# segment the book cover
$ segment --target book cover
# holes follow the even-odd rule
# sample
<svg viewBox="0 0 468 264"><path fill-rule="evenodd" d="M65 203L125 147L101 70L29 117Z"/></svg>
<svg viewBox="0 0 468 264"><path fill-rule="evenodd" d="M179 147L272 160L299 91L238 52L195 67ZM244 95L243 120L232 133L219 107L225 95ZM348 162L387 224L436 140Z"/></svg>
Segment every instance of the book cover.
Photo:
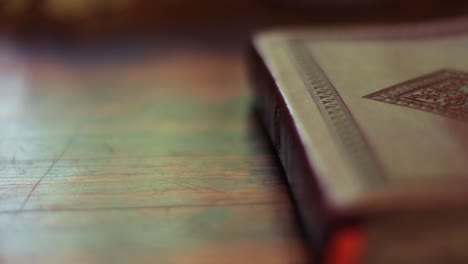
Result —
<svg viewBox="0 0 468 264"><path fill-rule="evenodd" d="M322 261L331 263L467 263L468 257L468 174L468 20L462 19L456 21L411 25L341 29L310 29L269 31L254 37L250 59L250 71L255 92L256 106L281 160L311 243L319 249Z"/></svg>

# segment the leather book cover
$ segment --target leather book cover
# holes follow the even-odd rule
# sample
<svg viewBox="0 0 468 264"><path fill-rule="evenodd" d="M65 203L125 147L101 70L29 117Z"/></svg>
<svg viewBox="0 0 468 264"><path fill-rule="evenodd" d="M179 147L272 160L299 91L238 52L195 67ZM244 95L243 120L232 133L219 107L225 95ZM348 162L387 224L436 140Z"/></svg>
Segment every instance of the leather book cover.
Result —
<svg viewBox="0 0 468 264"><path fill-rule="evenodd" d="M261 33L254 37L250 57L250 73L255 93L256 106L280 158L309 239L323 261L327 263L468 263L468 19L435 23L374 27L283 30Z"/></svg>

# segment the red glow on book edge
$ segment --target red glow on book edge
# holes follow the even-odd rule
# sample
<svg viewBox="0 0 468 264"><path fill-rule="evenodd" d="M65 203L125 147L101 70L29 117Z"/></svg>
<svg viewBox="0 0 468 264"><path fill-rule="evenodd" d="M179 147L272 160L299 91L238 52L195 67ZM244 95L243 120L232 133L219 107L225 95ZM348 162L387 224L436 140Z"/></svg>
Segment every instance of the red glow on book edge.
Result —
<svg viewBox="0 0 468 264"><path fill-rule="evenodd" d="M334 234L326 251L324 264L357 264L361 263L364 251L365 243L365 236L362 230L358 227L348 227L341 230Z"/></svg>

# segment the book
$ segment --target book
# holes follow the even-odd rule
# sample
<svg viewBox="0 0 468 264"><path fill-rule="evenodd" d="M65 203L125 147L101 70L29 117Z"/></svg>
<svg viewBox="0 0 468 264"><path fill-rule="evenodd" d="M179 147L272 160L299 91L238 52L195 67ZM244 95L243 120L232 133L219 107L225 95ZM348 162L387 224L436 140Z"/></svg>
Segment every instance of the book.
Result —
<svg viewBox="0 0 468 264"><path fill-rule="evenodd" d="M281 161L308 238L319 260L327 264L384 263L468 263L468 18L450 21L394 26L284 30L269 31L258 34L253 39L249 56L249 70L255 95L256 108Z"/></svg>

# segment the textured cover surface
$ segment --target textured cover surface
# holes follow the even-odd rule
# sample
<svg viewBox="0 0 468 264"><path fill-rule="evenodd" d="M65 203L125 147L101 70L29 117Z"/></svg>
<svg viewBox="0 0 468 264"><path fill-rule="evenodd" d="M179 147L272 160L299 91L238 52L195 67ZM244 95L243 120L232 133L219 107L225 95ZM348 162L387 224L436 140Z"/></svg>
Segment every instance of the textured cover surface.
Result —
<svg viewBox="0 0 468 264"><path fill-rule="evenodd" d="M354 29L342 31L333 30L311 31L306 30L270 32L257 36L254 42L259 58L270 73L278 94L271 97L261 88L257 93L258 102L289 178L296 176L311 178L320 191L320 198L325 209L331 215L347 215L360 216L378 213L398 212L405 210L465 207L467 203L468 157L468 48L467 19L442 23L401 27ZM292 161L300 156L300 150L304 153L306 165L311 171L298 172ZM278 113L289 116L290 124L280 124L284 121ZM287 146L295 140L299 141L297 150ZM272 115L273 121L268 123L268 115ZM275 113L264 113L274 109Z"/></svg>

